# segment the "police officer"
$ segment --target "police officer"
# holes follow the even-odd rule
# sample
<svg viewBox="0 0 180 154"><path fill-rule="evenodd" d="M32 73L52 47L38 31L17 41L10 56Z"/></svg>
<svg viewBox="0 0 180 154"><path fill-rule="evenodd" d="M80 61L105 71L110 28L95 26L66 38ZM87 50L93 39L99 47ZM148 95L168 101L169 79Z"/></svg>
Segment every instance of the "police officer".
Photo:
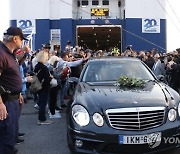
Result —
<svg viewBox="0 0 180 154"><path fill-rule="evenodd" d="M23 103L23 99L20 93L22 89L22 81L19 69L19 65L15 56L14 51L20 48L22 44L22 39L26 40L20 28L14 27L9 27L5 33L4 32L3 42L0 42L0 154L10 154L14 153L14 148L16 141L18 133L18 129L19 109L19 103Z"/></svg>

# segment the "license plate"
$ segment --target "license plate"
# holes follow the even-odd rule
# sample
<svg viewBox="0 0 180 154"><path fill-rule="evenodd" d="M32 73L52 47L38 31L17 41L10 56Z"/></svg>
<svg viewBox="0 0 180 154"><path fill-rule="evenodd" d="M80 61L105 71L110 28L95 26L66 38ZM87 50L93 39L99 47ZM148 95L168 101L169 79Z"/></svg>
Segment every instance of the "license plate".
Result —
<svg viewBox="0 0 180 154"><path fill-rule="evenodd" d="M144 135L139 135L129 136L119 135L119 144L143 144L150 143L154 142L161 141L161 132L157 132L155 133Z"/></svg>

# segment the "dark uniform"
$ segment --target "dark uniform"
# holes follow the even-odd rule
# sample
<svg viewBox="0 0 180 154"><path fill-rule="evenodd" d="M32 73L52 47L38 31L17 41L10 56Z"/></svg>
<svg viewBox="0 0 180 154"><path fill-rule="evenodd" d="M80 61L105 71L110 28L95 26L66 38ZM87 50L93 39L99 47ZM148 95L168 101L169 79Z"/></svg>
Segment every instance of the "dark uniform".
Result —
<svg viewBox="0 0 180 154"><path fill-rule="evenodd" d="M19 95L21 91L22 87L22 81L20 73L19 68L18 62L16 60L15 55L13 55L5 45L1 42L0 43L0 74L1 72L0 79L0 85L4 88L6 92L2 92L0 93L4 104L5 104L7 112L8 112L7 118L1 121L0 122L0 154L9 154L13 153L14 148L16 141L18 133L18 129L19 109Z"/></svg>

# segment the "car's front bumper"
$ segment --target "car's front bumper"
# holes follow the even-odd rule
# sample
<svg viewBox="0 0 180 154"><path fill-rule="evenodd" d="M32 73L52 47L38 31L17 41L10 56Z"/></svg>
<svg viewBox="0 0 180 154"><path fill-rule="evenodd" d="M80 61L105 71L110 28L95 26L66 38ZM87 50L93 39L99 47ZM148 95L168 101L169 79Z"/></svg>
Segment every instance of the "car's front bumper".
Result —
<svg viewBox="0 0 180 154"><path fill-rule="evenodd" d="M90 129L75 129L70 126L68 126L68 140L69 148L73 151L79 153L121 153L121 154L125 153L129 153L133 154L138 153L147 153L156 152L160 151L177 147L179 147L180 145L180 133L179 121L177 121L174 123L165 124L157 128L155 128L143 131L125 131L117 130L109 128L109 130L106 128L99 128L95 131ZM159 146L152 148L147 144L131 144L133 145L127 144L119 144L119 135L139 135L155 133L156 132L161 132L161 142ZM80 141L82 143L82 147L78 147L75 143Z"/></svg>

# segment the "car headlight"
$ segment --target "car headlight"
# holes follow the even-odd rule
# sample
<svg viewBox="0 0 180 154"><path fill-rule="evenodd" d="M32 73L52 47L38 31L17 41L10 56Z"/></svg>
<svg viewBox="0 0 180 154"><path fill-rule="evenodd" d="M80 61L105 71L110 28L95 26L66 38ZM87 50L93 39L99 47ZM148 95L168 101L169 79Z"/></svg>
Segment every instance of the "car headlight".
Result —
<svg viewBox="0 0 180 154"><path fill-rule="evenodd" d="M174 109L170 109L168 113L168 117L169 121L173 122L176 118L176 110Z"/></svg>
<svg viewBox="0 0 180 154"><path fill-rule="evenodd" d="M179 102L178 109L178 113L180 117L180 104Z"/></svg>
<svg viewBox="0 0 180 154"><path fill-rule="evenodd" d="M81 126L85 126L89 124L90 119L89 115L87 111L83 106L79 105L74 105L76 106L73 106L72 110L72 114L73 118L77 124L79 124Z"/></svg>
<svg viewBox="0 0 180 154"><path fill-rule="evenodd" d="M103 116L102 118L101 114L97 113L94 113L93 118L93 120L96 125L101 127L101 125L102 127L104 123Z"/></svg>

